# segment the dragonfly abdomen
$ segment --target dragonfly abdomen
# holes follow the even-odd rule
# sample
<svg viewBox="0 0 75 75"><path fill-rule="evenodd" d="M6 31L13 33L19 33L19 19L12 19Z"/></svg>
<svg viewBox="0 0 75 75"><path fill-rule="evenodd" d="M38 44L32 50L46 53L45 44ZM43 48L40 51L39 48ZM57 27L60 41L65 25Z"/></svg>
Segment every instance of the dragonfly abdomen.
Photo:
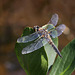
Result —
<svg viewBox="0 0 75 75"><path fill-rule="evenodd" d="M62 56L57 48L53 43L54 42L49 42L49 43L53 48L57 54L61 57L62 57Z"/></svg>

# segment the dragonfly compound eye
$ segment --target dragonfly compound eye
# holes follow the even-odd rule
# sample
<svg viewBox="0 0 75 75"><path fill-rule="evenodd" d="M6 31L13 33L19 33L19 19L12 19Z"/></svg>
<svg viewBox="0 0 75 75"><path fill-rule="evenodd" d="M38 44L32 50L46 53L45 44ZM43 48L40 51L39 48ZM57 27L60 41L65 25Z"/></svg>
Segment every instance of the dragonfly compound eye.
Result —
<svg viewBox="0 0 75 75"><path fill-rule="evenodd" d="M35 31L39 31L39 26L34 26L33 29Z"/></svg>

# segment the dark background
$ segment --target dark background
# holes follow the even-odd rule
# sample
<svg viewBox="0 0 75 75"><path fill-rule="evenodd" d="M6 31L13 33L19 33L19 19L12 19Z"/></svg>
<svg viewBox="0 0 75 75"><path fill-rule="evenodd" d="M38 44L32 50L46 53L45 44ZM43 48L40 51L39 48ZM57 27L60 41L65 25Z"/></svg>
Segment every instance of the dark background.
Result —
<svg viewBox="0 0 75 75"><path fill-rule="evenodd" d="M56 13L59 15L59 20L58 24L61 23L59 24L63 23L67 26L65 30L64 34L62 34L59 38L59 50L60 50L67 45L70 41L74 39L75 35L75 0L0 0L0 75L25 75L25 73L21 67L18 61L14 50L15 46L16 40L22 33L24 28L28 26L32 27L36 25L42 26L43 25L47 23L50 19L53 14ZM74 71L72 74L73 75L75 75Z"/></svg>

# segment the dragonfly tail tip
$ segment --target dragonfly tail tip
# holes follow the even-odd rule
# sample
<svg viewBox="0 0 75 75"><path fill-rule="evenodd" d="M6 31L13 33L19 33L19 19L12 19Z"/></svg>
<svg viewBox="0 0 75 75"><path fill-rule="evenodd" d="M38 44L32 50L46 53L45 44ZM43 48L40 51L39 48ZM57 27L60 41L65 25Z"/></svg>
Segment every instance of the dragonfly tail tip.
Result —
<svg viewBox="0 0 75 75"><path fill-rule="evenodd" d="M61 53L59 56L62 58L62 57Z"/></svg>

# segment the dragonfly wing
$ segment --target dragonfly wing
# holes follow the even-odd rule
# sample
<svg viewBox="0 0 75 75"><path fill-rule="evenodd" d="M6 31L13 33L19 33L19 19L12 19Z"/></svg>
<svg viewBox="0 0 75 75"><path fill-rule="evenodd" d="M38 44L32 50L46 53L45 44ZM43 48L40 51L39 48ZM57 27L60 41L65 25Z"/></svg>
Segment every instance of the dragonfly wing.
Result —
<svg viewBox="0 0 75 75"><path fill-rule="evenodd" d="M17 39L17 42L20 43L24 43L35 40L36 39L40 36L41 36L41 35L40 31L36 31L38 32L35 32L27 36L24 36Z"/></svg>
<svg viewBox="0 0 75 75"><path fill-rule="evenodd" d="M27 54L32 52L40 48L49 42L45 41L47 40L43 38L39 39L38 37L38 41L37 39L35 42L24 48L23 47L22 54Z"/></svg>
<svg viewBox="0 0 75 75"><path fill-rule="evenodd" d="M61 34L62 34L66 27L64 24L60 24L57 28L56 26L56 30L59 37Z"/></svg>
<svg viewBox="0 0 75 75"><path fill-rule="evenodd" d="M51 30L50 36L52 36L54 38L60 36L62 34L66 27L64 24L60 24L60 25L56 27L52 32Z"/></svg>
<svg viewBox="0 0 75 75"><path fill-rule="evenodd" d="M56 30L54 28L54 30L50 32L50 36L54 38L56 38L58 35Z"/></svg>
<svg viewBox="0 0 75 75"><path fill-rule="evenodd" d="M53 24L55 27L57 25L58 19L58 14L54 14L51 19L48 23L49 24Z"/></svg>

